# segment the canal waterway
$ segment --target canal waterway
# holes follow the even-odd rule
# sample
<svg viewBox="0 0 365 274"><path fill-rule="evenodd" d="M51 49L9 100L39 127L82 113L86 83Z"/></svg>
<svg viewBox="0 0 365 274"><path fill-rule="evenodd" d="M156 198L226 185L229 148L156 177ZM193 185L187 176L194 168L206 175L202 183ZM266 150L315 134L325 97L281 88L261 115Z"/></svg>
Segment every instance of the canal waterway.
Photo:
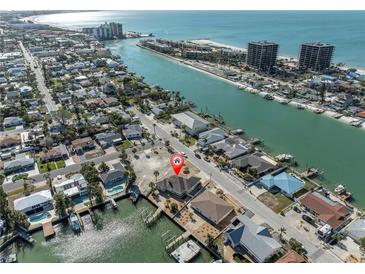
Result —
<svg viewBox="0 0 365 274"><path fill-rule="evenodd" d="M139 212L146 208L151 212L155 210L154 206L144 199L139 201L136 206L128 199L118 201L118 210L114 210L110 208L103 210L96 210L97 214L100 219L100 224L96 228L92 223L89 215L82 217L85 224L85 232L77 235L71 230L70 226L59 224L55 226L56 236L52 239L45 241L42 230L33 234L35 242L32 246L20 242L14 247L18 256L18 261L25 263L46 263L68 262L108 263L149 262L153 263L176 262L173 258L168 255L164 248L164 242L161 236L168 231L170 236L183 234L183 230L167 217L163 215L150 229L144 223ZM207 250L202 249L200 255L195 258L193 262L209 262L213 259Z"/></svg>

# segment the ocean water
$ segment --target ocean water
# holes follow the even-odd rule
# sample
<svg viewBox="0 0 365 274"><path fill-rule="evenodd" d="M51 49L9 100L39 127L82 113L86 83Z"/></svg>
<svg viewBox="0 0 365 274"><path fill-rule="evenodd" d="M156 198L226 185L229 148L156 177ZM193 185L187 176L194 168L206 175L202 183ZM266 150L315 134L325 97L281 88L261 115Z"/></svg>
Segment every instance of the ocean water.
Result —
<svg viewBox="0 0 365 274"><path fill-rule="evenodd" d="M365 11L106 11L104 12L91 12L47 15L38 17L39 21L74 28L97 25L106 21L122 22L125 30L138 31L146 33L152 32L155 36L173 39L187 39L208 38L215 41L242 47L247 47L247 42L255 40L271 40L279 43L279 54L297 58L300 44L309 41L318 41L336 44L334 62L342 62L349 66L365 69Z"/></svg>
<svg viewBox="0 0 365 274"><path fill-rule="evenodd" d="M185 98L194 102L198 109L208 108L209 112L222 115L229 127L236 128L243 128L248 136L263 138L266 150L274 154L283 153L293 154L301 169L313 166L325 172L322 182L332 191L337 184L343 184L353 193L355 205L365 207L365 182L363 172L365 164L365 131L350 126L324 116L297 109L291 106L285 106L275 102L269 102L260 97L240 90L228 83L136 46L137 40L108 41L107 45L115 54L119 54L130 70L145 77L146 82L159 85L167 89L180 91ZM258 11L228 12L189 12L185 11L173 12L146 12L125 11L121 12L93 12L87 13L50 15L38 17L39 22L49 23L71 28L79 28L85 26L97 25L105 21L116 21L124 24L124 29L147 33L152 32L158 37L174 39L185 39L208 38L215 41L244 47L248 41L259 39L269 39L280 43L280 55L296 56L300 42L311 41L329 42L336 44L335 61L361 68L365 68L365 24L365 12L329 12L280 11L276 12Z"/></svg>

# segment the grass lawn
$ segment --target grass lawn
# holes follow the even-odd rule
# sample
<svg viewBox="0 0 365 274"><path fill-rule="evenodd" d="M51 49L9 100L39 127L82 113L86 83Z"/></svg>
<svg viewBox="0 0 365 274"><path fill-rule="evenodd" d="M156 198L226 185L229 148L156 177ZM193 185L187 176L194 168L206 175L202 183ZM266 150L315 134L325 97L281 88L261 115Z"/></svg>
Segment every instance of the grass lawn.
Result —
<svg viewBox="0 0 365 274"><path fill-rule="evenodd" d="M56 162L41 163L38 159L37 163L40 174L41 174L57 169L65 167L65 162L62 160L60 160Z"/></svg>
<svg viewBox="0 0 365 274"><path fill-rule="evenodd" d="M11 127L9 128L5 128L5 131L9 131L14 130L17 128L15 127Z"/></svg>
<svg viewBox="0 0 365 274"><path fill-rule="evenodd" d="M64 160L60 160L55 162L57 169L63 168L67 165L65 165L65 161Z"/></svg>
<svg viewBox="0 0 365 274"><path fill-rule="evenodd" d="M304 188L294 194L294 197L297 198L301 197L301 196L310 191L316 187L316 185L308 181L305 181L305 183Z"/></svg>
<svg viewBox="0 0 365 274"><path fill-rule="evenodd" d="M275 195L269 192L265 192L258 197L258 199L271 209L276 213L280 213L283 209L287 207L291 204L293 203L293 201L284 195L280 193L275 194Z"/></svg>
<svg viewBox="0 0 365 274"><path fill-rule="evenodd" d="M180 140L187 146L191 146L195 144L197 140L191 136L187 135L185 135L185 137L181 139Z"/></svg>
<svg viewBox="0 0 365 274"><path fill-rule="evenodd" d="M119 151L121 150L125 150L132 147L132 145L128 140L124 140L126 141L123 141L123 143L117 146L117 150Z"/></svg>

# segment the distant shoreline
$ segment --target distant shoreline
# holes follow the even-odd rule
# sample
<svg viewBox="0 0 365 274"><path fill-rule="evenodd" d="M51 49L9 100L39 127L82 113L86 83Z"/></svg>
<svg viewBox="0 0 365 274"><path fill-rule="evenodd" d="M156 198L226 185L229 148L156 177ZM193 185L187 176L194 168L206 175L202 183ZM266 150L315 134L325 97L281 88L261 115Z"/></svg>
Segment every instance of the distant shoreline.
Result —
<svg viewBox="0 0 365 274"><path fill-rule="evenodd" d="M193 64L193 62L180 59L154 50L143 46L139 44L136 45L141 48L162 56L193 69L217 78L217 79L222 80L231 84L238 88L242 85L238 82L233 81L216 74L208 70L206 70ZM333 117L338 113L331 111L325 110L322 114L329 118L331 118L339 122L352 126L351 123L355 118L343 116L337 120ZM298 102L294 100L290 100L289 104L295 107L299 104L305 106L305 110L315 113L315 110L319 108L310 104L305 104ZM267 93L258 91L256 92L251 92L244 88L243 91L258 95L264 97ZM278 95L274 95L274 100L280 103L280 99L287 99ZM365 130L365 123L360 127L356 128Z"/></svg>

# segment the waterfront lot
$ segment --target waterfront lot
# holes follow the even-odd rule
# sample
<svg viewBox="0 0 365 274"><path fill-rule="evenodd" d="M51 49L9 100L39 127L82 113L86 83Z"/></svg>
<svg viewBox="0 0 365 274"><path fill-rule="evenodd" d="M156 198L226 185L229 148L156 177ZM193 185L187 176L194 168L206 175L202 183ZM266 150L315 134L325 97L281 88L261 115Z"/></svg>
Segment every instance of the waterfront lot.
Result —
<svg viewBox="0 0 365 274"><path fill-rule="evenodd" d="M279 213L293 203L293 201L284 195L279 192L280 193L273 194L269 192L265 192L258 196L258 200L259 200L275 212L275 213Z"/></svg>

